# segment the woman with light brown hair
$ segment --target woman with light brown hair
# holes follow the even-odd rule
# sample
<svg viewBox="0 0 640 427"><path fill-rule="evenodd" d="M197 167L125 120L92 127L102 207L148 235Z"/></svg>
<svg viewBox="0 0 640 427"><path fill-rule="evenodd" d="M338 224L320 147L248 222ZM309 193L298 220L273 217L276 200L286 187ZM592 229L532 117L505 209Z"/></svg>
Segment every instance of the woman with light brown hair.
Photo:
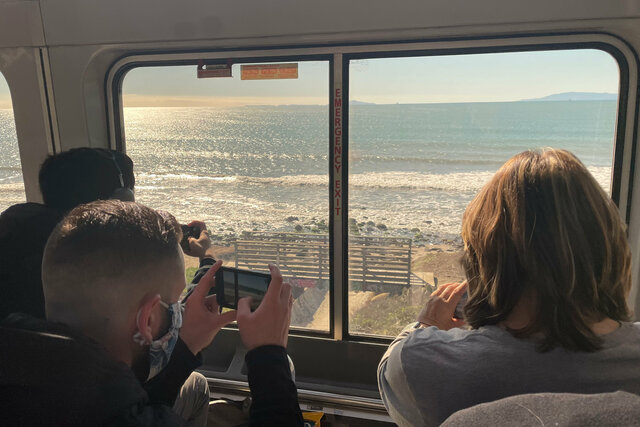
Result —
<svg viewBox="0 0 640 427"><path fill-rule="evenodd" d="M601 393L619 390L640 394L640 324L629 323L630 314L625 301L631 286L630 255L625 226L615 205L580 161L564 149L521 152L505 163L468 206L463 216L462 235L465 244L463 262L467 279L464 283L443 285L434 292L412 328L406 330L391 344L378 369L379 386L385 405L396 422L401 425L432 425L440 423L457 410L510 396L528 393ZM454 309L465 292L469 294L462 320L454 317Z"/></svg>

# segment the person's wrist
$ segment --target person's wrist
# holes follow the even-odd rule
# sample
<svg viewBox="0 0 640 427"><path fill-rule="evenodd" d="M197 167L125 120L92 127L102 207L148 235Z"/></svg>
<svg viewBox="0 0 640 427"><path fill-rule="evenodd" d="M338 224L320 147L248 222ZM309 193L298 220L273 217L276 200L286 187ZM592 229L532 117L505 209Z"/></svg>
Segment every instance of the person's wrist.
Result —
<svg viewBox="0 0 640 427"><path fill-rule="evenodd" d="M209 258L215 260L215 257L213 251L210 249L208 249L204 251L204 253L199 256L200 261L201 261L206 258Z"/></svg>
<svg viewBox="0 0 640 427"><path fill-rule="evenodd" d="M199 353L202 349L197 343L198 340L194 339L194 337L192 337L187 333L184 332L186 331L181 330L179 334L180 338L189 350L191 353L195 355Z"/></svg>

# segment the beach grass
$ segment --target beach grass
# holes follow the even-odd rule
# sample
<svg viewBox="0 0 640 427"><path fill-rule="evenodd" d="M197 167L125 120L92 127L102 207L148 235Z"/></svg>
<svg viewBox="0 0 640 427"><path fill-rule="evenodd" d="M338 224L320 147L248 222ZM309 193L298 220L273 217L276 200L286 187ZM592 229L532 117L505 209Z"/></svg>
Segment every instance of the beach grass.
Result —
<svg viewBox="0 0 640 427"><path fill-rule="evenodd" d="M393 336L396 336L407 324L415 322L417 315L421 310L429 296L429 292L422 288L411 288L406 290L400 295L394 296L390 295L383 298L374 298L365 306L360 309L350 320L350 330L358 333Z"/></svg>
<svg viewBox="0 0 640 427"><path fill-rule="evenodd" d="M185 279L187 284L191 283L198 269L198 267L187 267L185 270Z"/></svg>

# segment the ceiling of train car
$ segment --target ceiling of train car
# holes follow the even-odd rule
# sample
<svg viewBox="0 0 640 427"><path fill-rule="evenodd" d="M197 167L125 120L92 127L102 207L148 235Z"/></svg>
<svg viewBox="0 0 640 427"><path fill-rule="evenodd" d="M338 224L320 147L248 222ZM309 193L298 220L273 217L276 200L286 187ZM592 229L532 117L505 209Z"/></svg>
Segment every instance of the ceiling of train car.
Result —
<svg viewBox="0 0 640 427"><path fill-rule="evenodd" d="M273 0L267 1L249 0L227 1L195 0L180 2L169 0L48 0L32 1L0 0L0 46L10 46L9 42L21 40L34 44L41 42L43 38L38 19L41 15L47 45L66 45L162 41L181 41L205 39L233 39L251 37L330 34L403 29L407 30L455 26L603 18L640 17L640 0L605 2L598 0L542 0L535 2L527 2L508 0L451 0L444 2L437 0L404 0L393 2L386 0L329 0L313 2L302 2L298 0Z"/></svg>
<svg viewBox="0 0 640 427"><path fill-rule="evenodd" d="M39 3L38 1L24 0L19 1L11 0L0 0L0 47L33 46L39 46L43 45L45 40L42 25Z"/></svg>

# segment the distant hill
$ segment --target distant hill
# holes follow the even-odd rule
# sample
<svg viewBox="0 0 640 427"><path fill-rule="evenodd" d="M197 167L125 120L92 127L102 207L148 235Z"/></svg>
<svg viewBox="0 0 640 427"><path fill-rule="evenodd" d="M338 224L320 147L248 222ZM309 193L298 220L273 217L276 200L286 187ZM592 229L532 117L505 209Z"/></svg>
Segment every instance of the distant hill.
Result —
<svg viewBox="0 0 640 427"><path fill-rule="evenodd" d="M350 105L375 105L375 103L361 101L355 100L351 100L350 103Z"/></svg>
<svg viewBox="0 0 640 427"><path fill-rule="evenodd" d="M588 101L617 100L617 94L613 93L606 93L584 92L567 92L563 93L554 94L539 98L520 100L525 102L546 101Z"/></svg>

